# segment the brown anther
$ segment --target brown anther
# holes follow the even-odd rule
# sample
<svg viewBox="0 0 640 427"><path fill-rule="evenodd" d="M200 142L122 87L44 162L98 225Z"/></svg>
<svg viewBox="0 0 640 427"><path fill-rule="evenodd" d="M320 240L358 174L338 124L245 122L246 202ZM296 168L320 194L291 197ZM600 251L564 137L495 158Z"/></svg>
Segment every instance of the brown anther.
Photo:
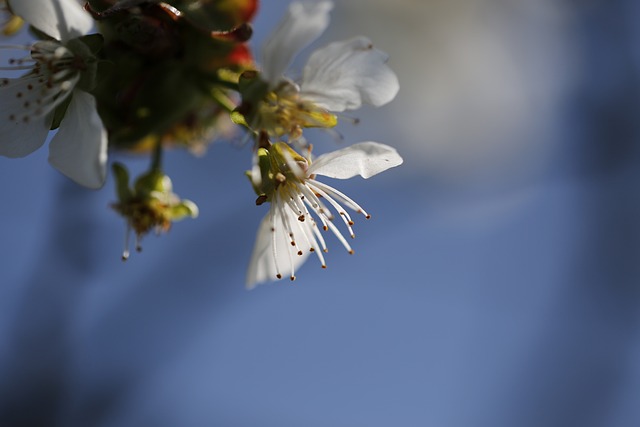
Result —
<svg viewBox="0 0 640 427"><path fill-rule="evenodd" d="M315 252L315 248L312 247L308 250L311 252Z"/></svg>
<svg viewBox="0 0 640 427"><path fill-rule="evenodd" d="M258 77L258 72L254 70L249 70L242 72L242 74L240 76L241 78L246 79L254 79Z"/></svg>
<svg viewBox="0 0 640 427"><path fill-rule="evenodd" d="M304 215L300 215L298 218L298 219L300 222L304 222L305 220L305 215L303 214Z"/></svg>
<svg viewBox="0 0 640 427"><path fill-rule="evenodd" d="M349 250L348 252L351 256L352 254L353 256L354 252L353 250Z"/></svg>
<svg viewBox="0 0 640 427"><path fill-rule="evenodd" d="M267 196L265 195L260 195L256 200L256 205L259 206L263 204L267 201Z"/></svg>
<svg viewBox="0 0 640 427"><path fill-rule="evenodd" d="M302 251L298 251L297 254L298 256L302 256L303 254L303 252Z"/></svg>
<svg viewBox="0 0 640 427"><path fill-rule="evenodd" d="M327 231L328 229L328 225L327 227L326 225L322 227L324 231Z"/></svg>
<svg viewBox="0 0 640 427"><path fill-rule="evenodd" d="M365 217L366 219L370 219L371 217L372 216L367 214Z"/></svg>
<svg viewBox="0 0 640 427"><path fill-rule="evenodd" d="M351 226L355 225L354 224L354 222L352 221L348 221L348 224Z"/></svg>
<svg viewBox="0 0 640 427"><path fill-rule="evenodd" d="M277 279L281 279L282 277L282 276L279 272L276 276Z"/></svg>
<svg viewBox="0 0 640 427"><path fill-rule="evenodd" d="M253 30L250 24L246 23L243 23L229 31L212 31L210 34L212 38L229 41L241 42L245 42L249 40L253 34Z"/></svg>
<svg viewBox="0 0 640 427"><path fill-rule="evenodd" d="M296 279L296 276L290 276L290 280L293 281L297 280Z"/></svg>
<svg viewBox="0 0 640 427"><path fill-rule="evenodd" d="M323 264L322 266L321 264L321 268L323 269L326 269L327 267L327 266Z"/></svg>

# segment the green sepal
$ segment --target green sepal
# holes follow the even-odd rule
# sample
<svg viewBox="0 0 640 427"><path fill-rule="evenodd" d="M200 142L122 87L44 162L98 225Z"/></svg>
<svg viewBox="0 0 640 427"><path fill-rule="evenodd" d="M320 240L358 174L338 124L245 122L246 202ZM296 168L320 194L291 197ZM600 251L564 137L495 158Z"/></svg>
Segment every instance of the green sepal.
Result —
<svg viewBox="0 0 640 427"><path fill-rule="evenodd" d="M192 218L196 218L199 214L199 210L196 204L189 200L182 200L180 203L170 208L169 215L172 221L177 221L188 217Z"/></svg>
<svg viewBox="0 0 640 427"><path fill-rule="evenodd" d="M230 114L230 117L233 122L238 125L244 126L248 128L249 126L246 120L244 115L242 114L236 109L237 110L233 110Z"/></svg>
<svg viewBox="0 0 640 427"><path fill-rule="evenodd" d="M50 129L53 130L57 129L62 121L70 104L73 94L70 94L67 98L56 107L54 111L52 123Z"/></svg>
<svg viewBox="0 0 640 427"><path fill-rule="evenodd" d="M128 171L125 166L117 162L112 164L112 171L114 176L118 198L122 202L126 201L132 198L133 196L132 192L129 186L129 175Z"/></svg>
<svg viewBox="0 0 640 427"><path fill-rule="evenodd" d="M77 40L81 41L83 43L88 47L90 51L94 56L98 54L99 51L103 48L104 44L104 37L100 34L94 33L96 34L91 34L79 37Z"/></svg>
<svg viewBox="0 0 640 427"><path fill-rule="evenodd" d="M157 192L165 194L172 192L172 183L170 178L159 170L152 170L140 176L136 181L134 185L134 189L137 195L147 195L153 192Z"/></svg>

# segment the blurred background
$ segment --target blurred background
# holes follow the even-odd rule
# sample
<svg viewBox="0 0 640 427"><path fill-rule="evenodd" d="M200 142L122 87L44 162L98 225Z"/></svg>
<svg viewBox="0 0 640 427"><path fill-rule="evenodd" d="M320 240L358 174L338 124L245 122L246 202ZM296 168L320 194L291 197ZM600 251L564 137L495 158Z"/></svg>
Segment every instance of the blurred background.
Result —
<svg viewBox="0 0 640 427"><path fill-rule="evenodd" d="M373 214L370 221L357 221L353 256L349 256L331 239L326 271L312 258L300 271L296 283L284 281L245 291L244 278L257 226L266 209L254 206L254 195L242 172L249 167L250 152L236 140L212 145L202 160L176 150L165 158L176 192L199 203L200 218L176 224L168 235L143 239L144 251L120 262L125 224L108 207L115 197L111 179L101 192L83 190L46 165L46 148L24 159L0 161L0 426L496 426L637 426L640 422L640 83L640 3L634 0L337 0L329 30L293 66L299 71L312 48L355 35L366 34L386 53L402 84L397 99L384 108L358 110L359 125L340 124L345 143L314 133L319 152L368 139L396 146L406 164L365 181L359 178L335 184ZM263 0L252 43L256 52L284 13L288 3ZM124 158L143 170L147 161Z"/></svg>

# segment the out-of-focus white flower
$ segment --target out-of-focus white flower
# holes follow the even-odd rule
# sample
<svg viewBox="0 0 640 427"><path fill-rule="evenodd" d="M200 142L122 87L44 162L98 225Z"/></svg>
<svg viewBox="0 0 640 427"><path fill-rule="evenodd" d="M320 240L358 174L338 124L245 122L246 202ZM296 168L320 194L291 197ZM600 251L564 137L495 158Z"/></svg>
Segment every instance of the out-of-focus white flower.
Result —
<svg viewBox="0 0 640 427"><path fill-rule="evenodd" d="M9 11L7 4L5 0L0 0L0 33L4 36L9 36L13 35L19 31L23 26L23 20Z"/></svg>
<svg viewBox="0 0 640 427"><path fill-rule="evenodd" d="M277 142L267 149L261 148L258 154L262 179L253 185L259 196L256 204L270 202L270 209L260 225L246 280L247 289L262 282L282 278L283 274L288 274L291 280L295 280L295 272L312 251L317 255L322 267L326 267L323 253L328 250L319 227L326 231L330 229L350 254L354 251L333 221L334 217L329 206L341 217L351 237L355 237L352 228L353 222L345 206L369 218L368 214L353 200L334 188L315 179L316 174L339 179L347 179L357 175L368 178L402 163L402 159L394 148L375 142L364 142L320 156L311 164L283 142Z"/></svg>
<svg viewBox="0 0 640 427"><path fill-rule="evenodd" d="M266 43L263 52L261 80L265 82L264 90L268 94L263 97L261 91L257 91L262 98L249 121L249 125L277 136L288 135L296 139L304 127L333 127L337 122L336 116L329 113L357 109L363 104L381 106L392 100L399 90L398 80L395 74L386 64L388 56L383 52L375 48L367 37L357 37L343 41L335 42L315 51L310 57L303 71L301 80L298 85L285 77L285 71L299 51L318 37L329 25L329 13L333 6L329 1L311 3L296 2L291 4L285 17Z"/></svg>
<svg viewBox="0 0 640 427"><path fill-rule="evenodd" d="M96 71L92 53L89 47L78 38L88 33L93 25L92 19L75 0L10 0L12 11L31 25L54 39L37 42L31 46L12 46L8 48L28 50L29 57L11 60L9 70L26 70L26 74L19 78L0 78L0 155L11 157L23 157L33 152L43 145L57 115L64 114L57 133L50 143L49 152L49 162L65 175L82 185L96 189L103 185L106 175L107 145L107 134L97 112L95 98L84 90L90 87Z"/></svg>

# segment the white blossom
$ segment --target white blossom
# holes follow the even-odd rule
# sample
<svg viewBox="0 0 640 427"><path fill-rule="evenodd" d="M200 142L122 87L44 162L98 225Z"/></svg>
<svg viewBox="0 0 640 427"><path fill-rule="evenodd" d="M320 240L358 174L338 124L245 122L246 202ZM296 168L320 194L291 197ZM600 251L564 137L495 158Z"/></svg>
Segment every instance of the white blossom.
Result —
<svg viewBox="0 0 640 427"><path fill-rule="evenodd" d="M359 175L364 178L368 178L402 163L402 159L396 150L386 145L374 142L363 142L319 157L311 164L292 150L286 143L278 142L260 153L262 164L269 168L259 183L254 183L258 191L263 193L258 199L258 203L269 202L270 208L259 228L246 279L246 288L252 288L260 282L279 279L286 275L294 281L297 268L304 262L310 253L316 254L322 267L326 267L323 253L328 251L322 231L331 231L349 253L353 253L351 246L334 221L334 212L340 216L350 237L355 238L353 230L354 221L344 207L348 208L369 218L369 214L353 200L338 190L315 179L319 175L340 179L346 179Z"/></svg>
<svg viewBox="0 0 640 427"><path fill-rule="evenodd" d="M23 157L38 149L44 144L54 119L54 111L68 102L65 114L49 147L49 162L66 176L87 187L98 188L103 185L106 175L107 145L107 133L97 112L95 98L80 87L83 81L91 78L87 60L91 55L89 48L76 38L88 33L93 25L92 19L75 0L17 0L9 2L13 11L31 25L54 39L36 42L31 46L4 46L6 48L27 50L27 56L11 60L5 71L27 71L21 78L0 78L0 155L11 157Z"/></svg>
<svg viewBox="0 0 640 427"><path fill-rule="evenodd" d="M377 107L389 102L397 95L399 84L396 75L387 65L388 55L375 48L370 40L362 36L330 44L313 52L303 70L301 79L297 84L285 76L285 71L299 51L318 37L329 25L329 13L333 6L331 2L323 1L314 3L295 2L291 4L285 17L266 43L263 52L261 80L264 84L265 95L261 100L250 99L250 103L257 103L248 121L251 128L265 131L271 136L280 137L286 135L294 141L302 135L302 129L308 127L331 128L337 124L337 117L333 113L356 109L365 103Z"/></svg>
<svg viewBox="0 0 640 427"><path fill-rule="evenodd" d="M336 112L358 108L364 103L376 106L384 105L393 99L400 88L396 75L386 64L388 57L385 53L375 48L368 38L361 36L350 39L332 43L312 53L304 69L302 78L299 85L301 99L311 101L328 110ZM291 4L285 17L266 43L263 52L263 76L272 87L276 87L283 81L287 80L284 76L286 70L295 56L305 47L322 34L329 24L329 13L333 6L331 2L324 1L315 3L306 3L296 2Z"/></svg>

